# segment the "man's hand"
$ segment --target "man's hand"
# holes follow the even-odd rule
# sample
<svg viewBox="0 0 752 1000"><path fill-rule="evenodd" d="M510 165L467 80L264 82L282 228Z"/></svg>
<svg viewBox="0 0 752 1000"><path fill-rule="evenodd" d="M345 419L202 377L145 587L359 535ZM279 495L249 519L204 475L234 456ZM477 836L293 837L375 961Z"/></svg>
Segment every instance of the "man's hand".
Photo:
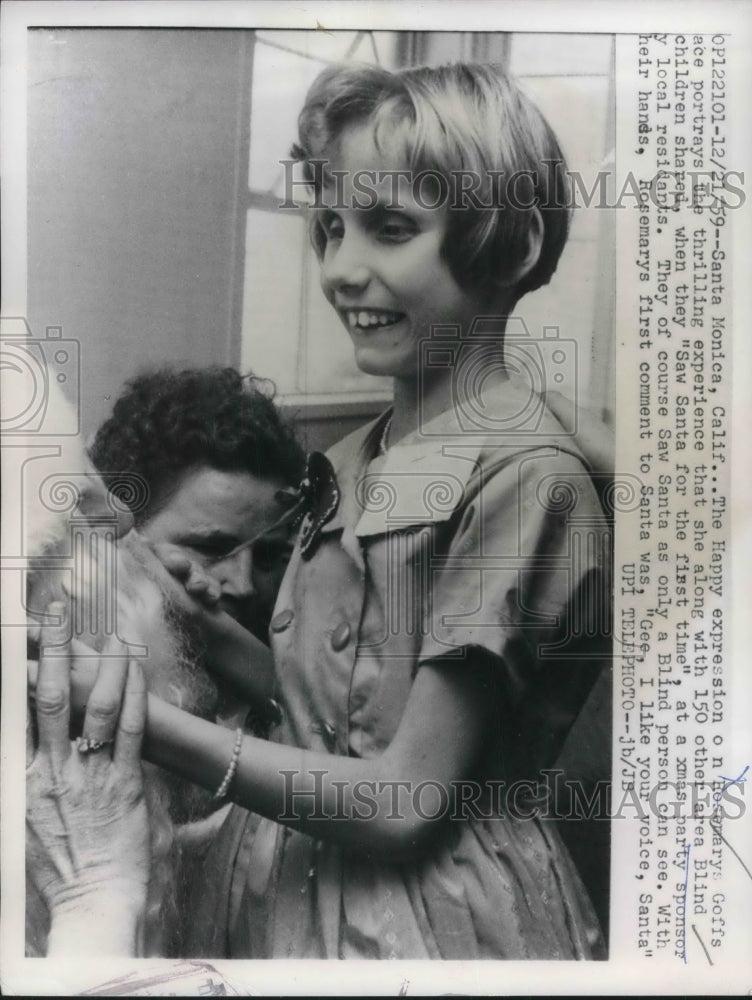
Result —
<svg viewBox="0 0 752 1000"><path fill-rule="evenodd" d="M138 664L116 656L103 655L86 711L83 732L86 743L80 746L69 741L71 653L65 644L64 629L59 626L43 628L34 712L38 741L34 741L30 719L27 728L27 869L49 908L51 920L48 954L136 954L149 876L150 852L149 825L143 790L140 756L146 713L146 687Z"/></svg>

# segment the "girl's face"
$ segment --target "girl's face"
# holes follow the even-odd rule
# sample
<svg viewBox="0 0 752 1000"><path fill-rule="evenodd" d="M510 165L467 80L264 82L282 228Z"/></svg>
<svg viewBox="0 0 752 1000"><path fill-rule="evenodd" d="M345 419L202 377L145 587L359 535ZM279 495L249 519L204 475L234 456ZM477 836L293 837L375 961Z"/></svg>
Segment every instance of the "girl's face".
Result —
<svg viewBox="0 0 752 1000"><path fill-rule="evenodd" d="M359 369L369 374L416 380L421 367L420 343L431 336L432 325L459 325L461 335L466 335L475 316L483 312L478 296L465 291L457 284L440 253L446 229L447 207L428 208L413 199L411 178L397 180L395 169L376 148L369 126L352 126L342 133L336 154L330 158L327 170L343 171L324 186L317 218L326 236L320 284L351 336ZM437 377L449 376L450 369L443 367L435 372ZM431 205L434 195L426 190L422 200ZM379 180L372 172L389 172ZM371 172L364 182L363 171ZM369 193L363 194L364 183Z"/></svg>

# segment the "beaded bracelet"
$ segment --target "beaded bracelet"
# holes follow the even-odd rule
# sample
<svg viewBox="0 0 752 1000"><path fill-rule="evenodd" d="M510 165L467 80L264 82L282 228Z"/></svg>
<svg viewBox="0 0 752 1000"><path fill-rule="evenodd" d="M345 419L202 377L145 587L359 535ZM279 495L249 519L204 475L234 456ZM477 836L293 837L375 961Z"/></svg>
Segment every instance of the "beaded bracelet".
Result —
<svg viewBox="0 0 752 1000"><path fill-rule="evenodd" d="M218 800L222 799L226 796L236 771L239 759L243 737L243 729L239 727L236 731L236 738L233 751L228 768L220 785L213 797Z"/></svg>

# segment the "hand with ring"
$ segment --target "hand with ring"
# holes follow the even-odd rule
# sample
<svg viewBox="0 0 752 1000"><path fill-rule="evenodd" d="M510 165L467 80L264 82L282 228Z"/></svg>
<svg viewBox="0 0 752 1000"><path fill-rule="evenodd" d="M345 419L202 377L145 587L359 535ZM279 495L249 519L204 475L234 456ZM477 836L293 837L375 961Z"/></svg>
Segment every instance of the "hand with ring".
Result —
<svg viewBox="0 0 752 1000"><path fill-rule="evenodd" d="M65 627L60 625L43 627L34 708L36 741L30 719L27 725L27 871L50 910L51 923L47 955L104 954L135 955L140 949L150 863L149 823L143 788L140 754L146 716L146 688L140 665L117 655L114 645L104 648L98 673L85 713L82 736L75 743L70 740L71 696L70 692L71 650L65 639Z"/></svg>

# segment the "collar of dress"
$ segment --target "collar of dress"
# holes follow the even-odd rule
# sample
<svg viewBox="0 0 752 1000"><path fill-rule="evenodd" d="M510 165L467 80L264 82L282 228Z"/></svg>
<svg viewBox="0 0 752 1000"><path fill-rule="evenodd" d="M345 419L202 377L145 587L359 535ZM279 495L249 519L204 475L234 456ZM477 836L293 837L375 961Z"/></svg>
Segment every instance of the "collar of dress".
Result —
<svg viewBox="0 0 752 1000"><path fill-rule="evenodd" d="M412 526L427 525L447 520L462 502L471 476L480 466L490 473L524 451L547 449L552 455L564 451L586 464L571 435L564 430L542 400L527 387L511 381L483 401L483 412L459 416L453 408L440 414L382 454L378 454L384 429L391 416L391 408L338 443L328 453L341 493L341 502L333 518L321 527L322 535L344 530L362 538Z"/></svg>

